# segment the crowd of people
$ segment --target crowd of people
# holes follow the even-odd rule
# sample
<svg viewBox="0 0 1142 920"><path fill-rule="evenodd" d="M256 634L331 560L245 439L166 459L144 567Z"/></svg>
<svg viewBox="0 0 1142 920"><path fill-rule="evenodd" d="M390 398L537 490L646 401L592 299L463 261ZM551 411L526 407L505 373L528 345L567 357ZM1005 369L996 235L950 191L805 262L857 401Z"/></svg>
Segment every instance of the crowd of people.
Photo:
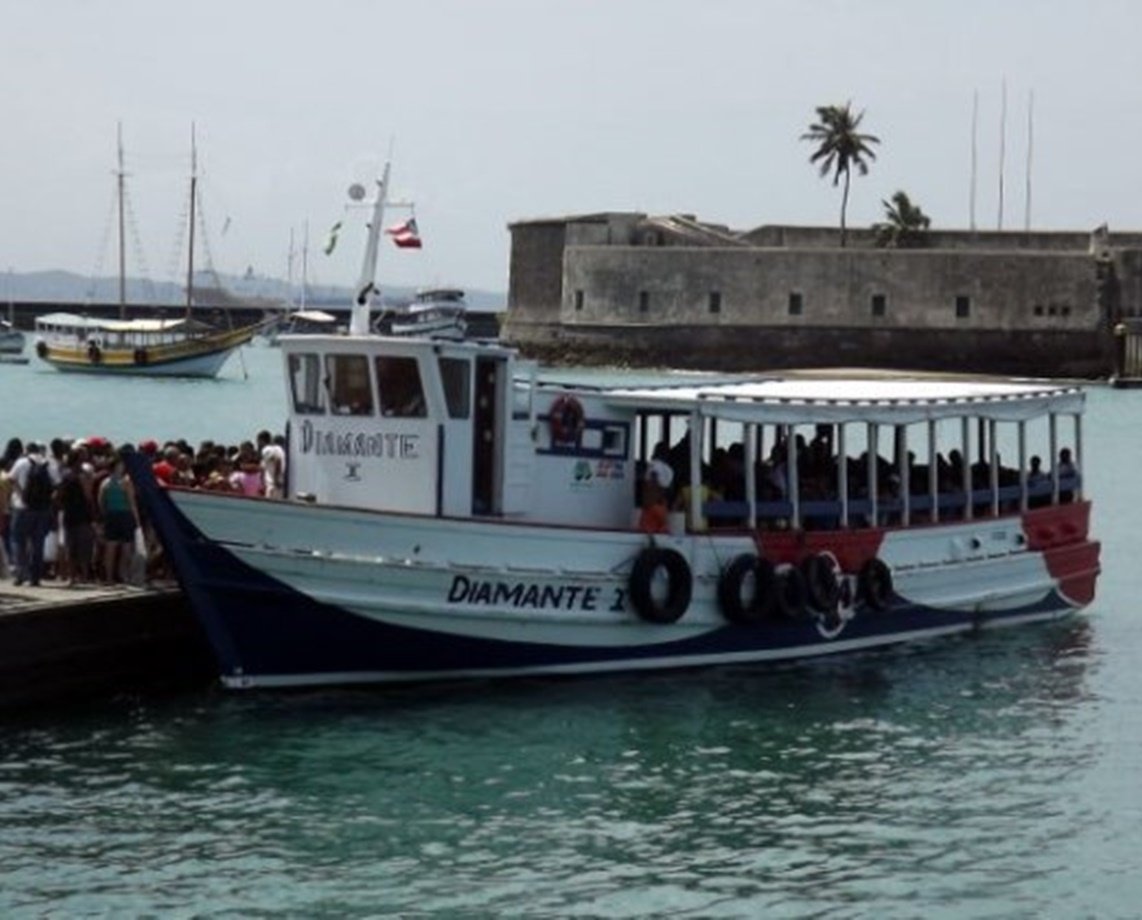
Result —
<svg viewBox="0 0 1142 920"><path fill-rule="evenodd" d="M839 458L833 444L833 425L818 425L811 440L796 434L793 453L797 469L797 491L801 502L838 502L838 475L842 461L849 501L868 499L870 479L875 478L877 495L884 508L878 525L897 523L890 505L904 493L906 478L909 496L927 497L930 489L930 466L918 463L910 451L905 475L895 463L879 455ZM708 526L739 526L745 521L741 514L691 521L690 446L688 433L670 447L664 440L655 445L649 463L642 464L637 499L640 512L639 529L648 532L667 532L669 511L685 514L687 529L705 530ZM741 441L712 450L709 463L703 463L700 476L701 502L743 503L746 498L746 454ZM967 466L959 449L935 455L937 492L942 495L963 495L965 482L970 483L974 505L991 502L984 494L991 486L991 465L983 458ZM787 441L778 437L767 454L755 462L753 471L756 501L776 504L788 500L790 488L790 453ZM1040 456L1031 456L1026 478L1033 508L1050 502L1051 472L1044 469ZM1061 448L1055 467L1061 484L1060 501L1070 501L1073 495L1068 483L1078 474L1069 448ZM999 463L996 475L1001 490L1020 485L1020 470ZM805 519L804 526L836 526L835 514L826 520ZM778 514L771 520L759 520L759 526L786 526L785 516ZM1004 512L1016 510L1019 500L1008 498L1000 504Z"/></svg>
<svg viewBox="0 0 1142 920"><path fill-rule="evenodd" d="M117 447L105 438L55 439L48 444L11 438L0 460L0 578L11 578L16 585L38 586L48 578L67 585L141 583L168 575L162 551L136 501L134 490L123 461L124 450L133 449L150 459L155 477L162 484L276 498L283 497L286 467L285 438L262 430L255 439L231 446L204 441L195 448L182 439L161 444L153 440Z"/></svg>

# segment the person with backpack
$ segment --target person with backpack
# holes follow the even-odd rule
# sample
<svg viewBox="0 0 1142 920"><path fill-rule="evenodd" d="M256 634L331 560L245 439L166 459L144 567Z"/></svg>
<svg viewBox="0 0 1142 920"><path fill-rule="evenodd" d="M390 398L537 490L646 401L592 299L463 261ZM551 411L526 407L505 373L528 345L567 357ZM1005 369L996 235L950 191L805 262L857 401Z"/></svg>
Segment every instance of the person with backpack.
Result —
<svg viewBox="0 0 1142 920"><path fill-rule="evenodd" d="M58 473L53 470L39 444L31 441L26 448L25 454L15 462L10 473L13 482L12 509L13 567L15 572L15 585L21 585L26 581L33 586L39 586L44 566L44 541L53 525L53 506L55 490L58 485Z"/></svg>

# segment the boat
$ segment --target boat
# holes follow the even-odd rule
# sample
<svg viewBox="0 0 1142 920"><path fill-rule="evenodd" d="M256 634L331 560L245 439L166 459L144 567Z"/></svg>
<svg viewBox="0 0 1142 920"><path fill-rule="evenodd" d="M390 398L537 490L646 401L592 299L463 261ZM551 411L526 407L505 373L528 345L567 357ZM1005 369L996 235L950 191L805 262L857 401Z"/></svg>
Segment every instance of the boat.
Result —
<svg viewBox="0 0 1142 920"><path fill-rule="evenodd" d="M374 331L381 335L411 336L429 336L437 338L463 338L467 330L466 314L467 310L464 291L456 288L428 288L419 290L408 304L388 308L373 325Z"/></svg>
<svg viewBox="0 0 1142 920"><path fill-rule="evenodd" d="M282 315L268 333L268 344L277 345L281 335L336 334L342 331L338 317L326 311L308 308L298 308Z"/></svg>
<svg viewBox="0 0 1142 920"><path fill-rule="evenodd" d="M1055 620L1086 607L1094 598L1100 558L1081 477L1084 392L1077 386L1047 381L957 380L877 375L704 377L614 380L542 368L496 342L378 335L369 330L368 304L389 169L379 187L349 335L281 338L287 401L287 490L282 500L159 486L141 454L127 456L137 494L213 647L222 684L232 689L575 674L762 663L854 652L901 642ZM659 500L674 492L672 512Z"/></svg>
<svg viewBox="0 0 1142 920"><path fill-rule="evenodd" d="M192 163L190 183L186 301L184 314L171 317L169 309L159 309L160 316L128 318L125 255L125 175L121 131L118 140L117 186L119 271L119 318L106 320L68 313L53 313L36 318L36 356L58 370L90 373L159 376L215 377L233 352L250 341L264 324L224 329L198 319L193 312L194 284L194 245L197 192L196 153L192 137Z"/></svg>
<svg viewBox="0 0 1142 920"><path fill-rule="evenodd" d="M25 347L26 341L24 333L16 328L9 320L0 319L0 356L22 355Z"/></svg>

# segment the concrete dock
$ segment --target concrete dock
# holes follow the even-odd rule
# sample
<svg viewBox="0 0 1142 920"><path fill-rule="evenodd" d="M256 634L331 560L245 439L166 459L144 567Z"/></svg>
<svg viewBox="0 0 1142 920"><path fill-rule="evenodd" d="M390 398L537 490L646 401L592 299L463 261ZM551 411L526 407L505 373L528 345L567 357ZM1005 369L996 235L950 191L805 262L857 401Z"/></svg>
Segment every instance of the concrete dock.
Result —
<svg viewBox="0 0 1142 920"><path fill-rule="evenodd" d="M84 585L71 587L50 580L37 587L16 586L9 580L0 581L0 710L71 701L124 691L185 688L210 685L216 673L208 645L179 588L173 583L150 587Z"/></svg>

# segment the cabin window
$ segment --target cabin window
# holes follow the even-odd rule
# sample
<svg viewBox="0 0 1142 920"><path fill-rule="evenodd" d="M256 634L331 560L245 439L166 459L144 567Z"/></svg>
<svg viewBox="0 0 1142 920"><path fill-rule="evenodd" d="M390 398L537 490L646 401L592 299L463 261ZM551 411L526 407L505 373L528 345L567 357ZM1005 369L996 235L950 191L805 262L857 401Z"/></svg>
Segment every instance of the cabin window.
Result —
<svg viewBox="0 0 1142 920"><path fill-rule="evenodd" d="M322 395L322 379L319 356L315 354L290 354L288 360L289 378L294 412L298 414L321 414L325 411Z"/></svg>
<svg viewBox="0 0 1142 920"><path fill-rule="evenodd" d="M442 357L439 361L439 369L449 416L458 419L470 418L471 364L468 360Z"/></svg>
<svg viewBox="0 0 1142 920"><path fill-rule="evenodd" d="M802 315L803 309L803 296L801 292L792 292L789 294L788 307L788 314L792 316Z"/></svg>
<svg viewBox="0 0 1142 920"><path fill-rule="evenodd" d="M379 356L376 360L376 368L382 415L389 417L422 418L427 416L427 406L417 361L414 357Z"/></svg>
<svg viewBox="0 0 1142 920"><path fill-rule="evenodd" d="M342 415L373 415L373 400L367 358L362 355L347 355L336 354L327 356L327 387L332 413Z"/></svg>
<svg viewBox="0 0 1142 920"><path fill-rule="evenodd" d="M967 318L970 313L970 297L963 295L958 295L955 299L955 313L957 318Z"/></svg>

